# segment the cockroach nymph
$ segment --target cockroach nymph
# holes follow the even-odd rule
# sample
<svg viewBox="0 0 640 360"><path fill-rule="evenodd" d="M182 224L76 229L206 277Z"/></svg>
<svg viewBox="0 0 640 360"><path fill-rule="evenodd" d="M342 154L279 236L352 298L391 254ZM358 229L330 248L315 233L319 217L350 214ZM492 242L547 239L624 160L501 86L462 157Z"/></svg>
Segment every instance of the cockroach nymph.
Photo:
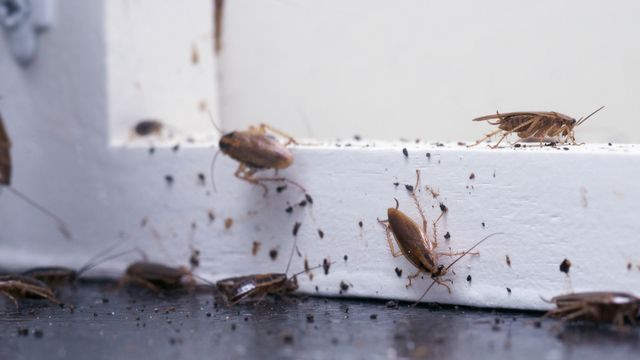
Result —
<svg viewBox="0 0 640 360"><path fill-rule="evenodd" d="M542 300L549 303L555 304L556 308L549 310L544 317L558 317L565 321L578 320L585 320L600 323L612 323L622 328L626 321L634 325L640 309L640 298L628 293L620 292L583 292L581 293L573 293L554 297L550 300Z"/></svg>
<svg viewBox="0 0 640 360"><path fill-rule="evenodd" d="M564 143L571 142L571 144L577 145L574 134L575 128L580 125L604 107L604 105L587 116L578 120L567 115L556 112L518 112L502 113L496 112L496 115L489 115L473 119L473 121L486 121L492 125L497 125L498 129L487 134L468 147L475 146L497 134L502 135L498 142L490 148L497 148L503 139L512 133L516 133L519 139L515 144L523 140L532 139L539 141L541 146L546 139L556 139L560 142Z"/></svg>
<svg viewBox="0 0 640 360"><path fill-rule="evenodd" d="M388 220L377 220L385 229L390 250L394 257L403 256L418 269L417 273L408 276L408 281L407 287L411 286L412 280L424 273L429 274L433 280L431 284L416 302L416 304L424 297L435 283L445 286L450 293L450 288L445 282L453 283L452 279L442 279L451 267L487 239L500 233L491 234L479 241L466 251L458 252L435 252L438 246L435 229L436 223L433 223L434 231L434 238L430 240L427 234L427 219L415 192L411 192L411 196L422 218L422 228L406 215L398 209L400 204L396 198L396 208L387 208ZM440 256L459 256L446 267L439 263ZM415 189L419 189L420 171L416 169L416 182ZM392 236L401 250L395 252Z"/></svg>

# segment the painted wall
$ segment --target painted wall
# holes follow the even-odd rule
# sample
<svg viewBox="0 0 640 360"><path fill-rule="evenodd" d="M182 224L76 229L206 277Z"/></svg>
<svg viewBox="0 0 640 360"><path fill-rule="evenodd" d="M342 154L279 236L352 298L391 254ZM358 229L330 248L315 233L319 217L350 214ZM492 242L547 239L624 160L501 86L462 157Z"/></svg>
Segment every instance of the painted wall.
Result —
<svg viewBox="0 0 640 360"><path fill-rule="evenodd" d="M268 1L236 0L226 2L224 48L221 61L222 118L238 127L258 122L268 122L299 136L351 138L355 133L371 138L418 138L442 141L474 140L490 128L469 121L475 117L499 111L558 111L579 118L604 104L608 107L578 130L578 139L591 142L640 142L637 115L640 111L640 42L635 40L640 31L640 3L633 0L607 2L599 0L561 1L460 0L456 1L388 0Z"/></svg>

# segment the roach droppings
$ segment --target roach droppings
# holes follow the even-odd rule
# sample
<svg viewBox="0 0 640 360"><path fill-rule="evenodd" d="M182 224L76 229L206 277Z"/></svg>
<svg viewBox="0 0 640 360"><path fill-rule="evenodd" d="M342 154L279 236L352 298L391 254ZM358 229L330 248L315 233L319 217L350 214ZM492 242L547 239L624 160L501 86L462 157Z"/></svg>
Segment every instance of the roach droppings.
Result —
<svg viewBox="0 0 640 360"><path fill-rule="evenodd" d="M506 263L510 268L511 266L511 261L509 255L506 255Z"/></svg>
<svg viewBox="0 0 640 360"><path fill-rule="evenodd" d="M233 224L233 219L231 218L226 218L224 221L224 228L228 230Z"/></svg>
<svg viewBox="0 0 640 360"><path fill-rule="evenodd" d="M427 160L428 158L430 161L431 157L431 154L430 153L426 153Z"/></svg>
<svg viewBox="0 0 640 360"><path fill-rule="evenodd" d="M473 172L469 175L469 179L471 180L474 180L475 178L475 174Z"/></svg>
<svg viewBox="0 0 640 360"><path fill-rule="evenodd" d="M402 151L402 152L406 158L407 157L409 156L407 148L403 148Z"/></svg>
<svg viewBox="0 0 640 360"><path fill-rule="evenodd" d="M511 290L508 286L506 289L509 295L510 295L512 291Z"/></svg>
<svg viewBox="0 0 640 360"><path fill-rule="evenodd" d="M154 147L150 147L148 151L150 155L153 155L155 153L155 149Z"/></svg>
<svg viewBox="0 0 640 360"><path fill-rule="evenodd" d="M232 324L231 326L231 330L234 331L236 330L236 324Z"/></svg>
<svg viewBox="0 0 640 360"><path fill-rule="evenodd" d="M632 264L630 261L627 265L627 268L630 272L632 268Z"/></svg>
<svg viewBox="0 0 640 360"><path fill-rule="evenodd" d="M395 271L396 275L400 278L402 276L403 270L397 267L396 266Z"/></svg>
<svg viewBox="0 0 640 360"><path fill-rule="evenodd" d="M566 274L568 274L571 266L571 262L567 259L565 258L562 262L559 267L560 271Z"/></svg>
<svg viewBox="0 0 640 360"><path fill-rule="evenodd" d="M208 210L207 216L208 214L209 223L212 223L215 219L215 215L212 210Z"/></svg>
<svg viewBox="0 0 640 360"><path fill-rule="evenodd" d="M29 334L29 329L27 328L18 328L17 331L18 336L28 336Z"/></svg>
<svg viewBox="0 0 640 360"><path fill-rule="evenodd" d="M313 323L314 321L314 315L310 314L307 314L306 317L306 321L309 323Z"/></svg>
<svg viewBox="0 0 640 360"><path fill-rule="evenodd" d="M305 198L306 200L309 204L313 204L313 199L309 194L305 194Z"/></svg>
<svg viewBox="0 0 640 360"><path fill-rule="evenodd" d="M42 338L44 334L43 330L41 329L35 329L33 333L33 335L37 338Z"/></svg>
<svg viewBox="0 0 640 360"><path fill-rule="evenodd" d="M293 207L291 206L289 206L284 210L288 213L292 213L293 209Z"/></svg>
<svg viewBox="0 0 640 360"><path fill-rule="evenodd" d="M396 187L400 186L399 185L399 182L395 182L392 184Z"/></svg>
<svg viewBox="0 0 640 360"><path fill-rule="evenodd" d="M261 243L257 241L253 241L252 246L252 255L255 256L256 256L260 248L261 244Z"/></svg>
<svg viewBox="0 0 640 360"><path fill-rule="evenodd" d="M541 321L537 320L533 322L533 324L535 328L540 328L542 325Z"/></svg>
<svg viewBox="0 0 640 360"><path fill-rule="evenodd" d="M205 175L202 173L198 173L198 179L199 185L204 186L205 184Z"/></svg>
<svg viewBox="0 0 640 360"><path fill-rule="evenodd" d="M316 284L315 289L316 290L314 291L319 292L319 288Z"/></svg>
<svg viewBox="0 0 640 360"><path fill-rule="evenodd" d="M287 188L287 185L283 185L276 187L276 189L277 193L281 193L283 191Z"/></svg>
<svg viewBox="0 0 640 360"><path fill-rule="evenodd" d="M612 146L612 142L611 144L609 141L608 146Z"/></svg>
<svg viewBox="0 0 640 360"><path fill-rule="evenodd" d="M360 228L363 228L363 223L364 222L360 221L359 220L358 225Z"/></svg>
<svg viewBox="0 0 640 360"><path fill-rule="evenodd" d="M466 279L469 283L470 282L472 281L472 276L470 275L468 275Z"/></svg>
<svg viewBox="0 0 640 360"><path fill-rule="evenodd" d="M285 334L283 337L283 339L284 343L288 344L292 344L294 340L294 338L292 334Z"/></svg>
<svg viewBox="0 0 640 360"><path fill-rule="evenodd" d="M444 236L445 239L448 240L452 237L451 236L449 232L447 232Z"/></svg>
<svg viewBox="0 0 640 360"><path fill-rule="evenodd" d="M173 146L172 149L175 153L176 152L179 150L180 144L177 144Z"/></svg>
<svg viewBox="0 0 640 360"><path fill-rule="evenodd" d="M569 148L567 147L563 147L563 150L568 151L569 151Z"/></svg>
<svg viewBox="0 0 640 360"><path fill-rule="evenodd" d="M190 259L189 261L193 268L198 267L200 263L199 259L200 251L194 249L191 254Z"/></svg>
<svg viewBox="0 0 640 360"><path fill-rule="evenodd" d="M361 136L356 134L355 136L354 134L354 140L359 141L362 139Z"/></svg>
<svg viewBox="0 0 640 360"><path fill-rule="evenodd" d="M324 237L324 233L323 230L319 229L317 230L318 236L322 239Z"/></svg>
<svg viewBox="0 0 640 360"><path fill-rule="evenodd" d="M165 175L165 181L167 185L168 186L172 186L174 181L174 179L172 175Z"/></svg>
<svg viewBox="0 0 640 360"><path fill-rule="evenodd" d="M330 263L327 258L324 258L323 261L323 268L325 275L328 275L331 263L330 265Z"/></svg>
<svg viewBox="0 0 640 360"><path fill-rule="evenodd" d="M378 316L377 314L371 314L370 317L371 320L376 320Z"/></svg>
<svg viewBox="0 0 640 360"><path fill-rule="evenodd" d="M481 223L483 230L485 227L485 223L483 222Z"/></svg>
<svg viewBox="0 0 640 360"><path fill-rule="evenodd" d="M514 144L513 146L516 148L519 148L523 145L519 144Z"/></svg>
<svg viewBox="0 0 640 360"><path fill-rule="evenodd" d="M307 201L306 200L302 200L298 205L298 206L303 207L307 205Z"/></svg>
<svg viewBox="0 0 640 360"><path fill-rule="evenodd" d="M297 234L301 225L301 223L297 222L294 225L293 230L292 232L293 236L297 236Z"/></svg>
<svg viewBox="0 0 640 360"><path fill-rule="evenodd" d="M348 256L345 254L343 258L345 262L348 260Z"/></svg>
<svg viewBox="0 0 640 360"><path fill-rule="evenodd" d="M439 207L440 209L443 213L448 211L448 209L446 205L445 205L441 202L440 204L439 202Z"/></svg>
<svg viewBox="0 0 640 360"><path fill-rule="evenodd" d="M340 282L340 287L341 291L346 292L349 288L349 284L343 280L343 281Z"/></svg>
<svg viewBox="0 0 640 360"><path fill-rule="evenodd" d="M413 192L414 190L414 189L413 185L405 184L405 187L409 192Z"/></svg>
<svg viewBox="0 0 640 360"><path fill-rule="evenodd" d="M278 250L274 248L269 251L269 255L271 259L271 260L275 261L278 255Z"/></svg>

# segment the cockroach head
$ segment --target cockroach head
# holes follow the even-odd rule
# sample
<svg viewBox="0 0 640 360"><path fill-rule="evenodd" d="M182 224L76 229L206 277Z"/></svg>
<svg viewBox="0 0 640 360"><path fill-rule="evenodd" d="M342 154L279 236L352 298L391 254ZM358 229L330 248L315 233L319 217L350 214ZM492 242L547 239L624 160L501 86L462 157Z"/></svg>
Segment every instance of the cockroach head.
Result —
<svg viewBox="0 0 640 360"><path fill-rule="evenodd" d="M299 286L298 285L297 279L297 275L295 275L286 280L285 285L285 291L288 292L292 292L297 290Z"/></svg>
<svg viewBox="0 0 640 360"><path fill-rule="evenodd" d="M232 147L235 135L235 132L231 132L224 135L220 138L219 145L220 150L224 152L226 152Z"/></svg>

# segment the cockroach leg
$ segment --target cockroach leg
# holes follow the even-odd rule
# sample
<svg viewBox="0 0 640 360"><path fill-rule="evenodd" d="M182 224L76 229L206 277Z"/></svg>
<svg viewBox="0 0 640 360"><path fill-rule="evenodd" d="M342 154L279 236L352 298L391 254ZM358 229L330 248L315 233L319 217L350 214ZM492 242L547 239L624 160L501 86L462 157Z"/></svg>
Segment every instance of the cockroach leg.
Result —
<svg viewBox="0 0 640 360"><path fill-rule="evenodd" d="M392 232L388 220L383 220L377 219L378 222L385 230L387 240L392 256L395 258L403 255L401 251L396 252L393 243Z"/></svg>
<svg viewBox="0 0 640 360"><path fill-rule="evenodd" d="M268 189L266 185L262 183L260 183L257 179L253 177L257 171L257 169L247 169L247 165L240 163L234 175L238 178L251 183L257 185L261 186L263 190L263 196L266 197L268 193Z"/></svg>
<svg viewBox="0 0 640 360"><path fill-rule="evenodd" d="M4 295L5 296L11 300L14 304L15 308L18 309L19 307L19 305L17 299L13 296L7 292L3 291L1 291L0 294Z"/></svg>
<svg viewBox="0 0 640 360"><path fill-rule="evenodd" d="M454 252L448 251L450 252L438 252L437 255L440 256L446 256L453 257L462 255L466 253L466 254L471 255L475 255L473 256L479 255L479 252L469 252L467 253L463 251L458 252Z"/></svg>
<svg viewBox="0 0 640 360"><path fill-rule="evenodd" d="M294 144L296 145L298 144L294 138L288 134L282 131L267 124L261 123L256 131L257 131L261 134L266 134L268 130L285 138L289 141L284 145L286 146L290 144ZM250 126L250 130L251 132L251 128Z"/></svg>

